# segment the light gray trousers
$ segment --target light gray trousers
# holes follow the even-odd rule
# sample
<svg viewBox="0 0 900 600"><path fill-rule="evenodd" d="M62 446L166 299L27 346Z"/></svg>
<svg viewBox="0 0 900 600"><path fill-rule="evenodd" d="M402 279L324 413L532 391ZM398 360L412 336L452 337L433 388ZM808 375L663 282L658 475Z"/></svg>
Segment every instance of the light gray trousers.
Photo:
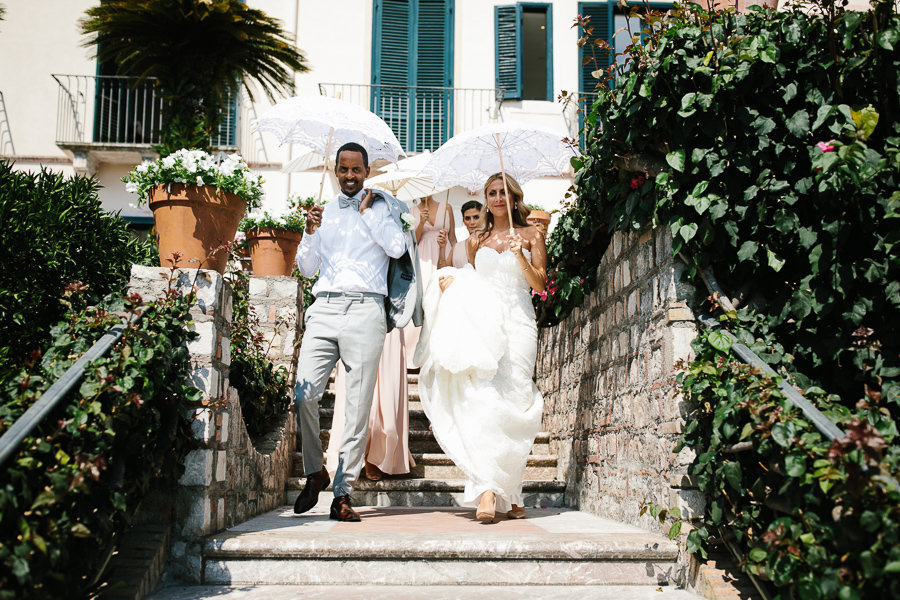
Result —
<svg viewBox="0 0 900 600"><path fill-rule="evenodd" d="M384 297L378 294L364 293L326 293L318 295L305 314L305 329L299 354L294 399L301 436L304 471L307 475L320 471L323 465L323 452L320 438L319 405L331 373L338 359L342 359L346 372L346 419L343 433L333 431L330 440L341 440L338 453L338 464L333 483L334 496L349 495L362 469L366 444L369 417L380 358L386 335Z"/></svg>

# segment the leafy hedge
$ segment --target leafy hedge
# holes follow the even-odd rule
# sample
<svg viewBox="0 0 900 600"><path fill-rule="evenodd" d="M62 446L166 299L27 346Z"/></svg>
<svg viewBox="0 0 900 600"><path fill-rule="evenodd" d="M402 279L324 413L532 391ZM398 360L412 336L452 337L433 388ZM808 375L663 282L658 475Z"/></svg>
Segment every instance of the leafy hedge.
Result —
<svg viewBox="0 0 900 600"><path fill-rule="evenodd" d="M672 17L648 16L642 44L630 48L628 72L609 71L615 87L601 86L598 99L586 117L587 145L576 176L578 197L560 220L548 243L552 275L560 289L548 302L553 313L563 317L593 282L607 231L635 230L651 225L671 228L674 248L692 263L688 276L697 278L698 268L711 268L725 289L760 311L777 337L796 358L796 369L853 404L862 390L893 408L900 399L900 256L898 252L900 204L900 18L891 13L890 3L880 3L874 12L825 15L754 10L746 14L704 11L692 4L677 9Z"/></svg>
<svg viewBox="0 0 900 600"><path fill-rule="evenodd" d="M15 171L11 162L0 160L0 263L3 267L0 271L0 382L33 351L43 345L51 329L70 307L59 300L67 285L78 282L85 287L83 295L86 302L94 304L109 293L121 292L133 262L141 262L147 243L133 239L124 220L102 210L97 192L100 185L94 179L80 176L70 178L45 170L35 173Z"/></svg>
<svg viewBox="0 0 900 600"><path fill-rule="evenodd" d="M698 357L678 377L686 398L695 408L680 445L692 448L698 455L690 470L709 499L704 519L687 537L687 550L706 556L708 543L734 539L741 551L744 568L774 583L783 598L828 599L900 598L900 449L897 426L890 416L864 401L852 410L841 405L840 398L816 387L807 387L804 395L844 429L847 437L830 444L770 379L732 356L729 339L714 330L705 330L693 344ZM792 360L764 331L763 321L745 310L721 318L738 337L786 377Z"/></svg>
<svg viewBox="0 0 900 600"><path fill-rule="evenodd" d="M292 398L288 370L283 366L275 367L267 357L268 347L259 329L259 320L249 302L248 292L249 276L242 271L232 273L233 307L231 349L230 384L238 391L244 422L251 437L256 437L269 431L277 419L288 410Z"/></svg>
<svg viewBox="0 0 900 600"><path fill-rule="evenodd" d="M185 298L172 288L162 299L144 306L137 294L73 313L52 329L52 341L42 354L35 352L24 369L0 389L0 434L6 431L64 371L119 319L143 307L143 316L137 325L130 326L107 356L91 362L79 387L66 402L20 445L19 450L0 470L0 598L54 598L83 597L104 560L116 532L122 531L147 490L173 484L181 474L182 460L192 439L184 408L200 399L200 391L184 384L190 368L186 342L197 336L189 328L193 292Z"/></svg>

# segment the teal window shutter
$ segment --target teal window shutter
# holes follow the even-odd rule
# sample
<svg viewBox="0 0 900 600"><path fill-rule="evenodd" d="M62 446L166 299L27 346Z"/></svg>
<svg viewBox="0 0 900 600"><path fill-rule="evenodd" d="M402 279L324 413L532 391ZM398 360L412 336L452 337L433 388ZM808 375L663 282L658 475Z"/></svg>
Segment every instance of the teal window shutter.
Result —
<svg viewBox="0 0 900 600"><path fill-rule="evenodd" d="M495 59L496 87L505 91L504 98L508 100L517 100L522 98L522 82L520 66L522 58L521 39L521 6L517 4L509 6L495 6Z"/></svg>
<svg viewBox="0 0 900 600"><path fill-rule="evenodd" d="M415 152L437 149L449 137L452 130L453 103L451 62L452 50L452 0L418 0L416 8L415 65L413 99L412 103L415 111L415 133L413 142L408 149Z"/></svg>
<svg viewBox="0 0 900 600"><path fill-rule="evenodd" d="M614 29L613 20L613 10L616 2L579 2L579 13L584 17L590 17L590 24L593 28L591 43L595 39L605 39L610 46L610 51L606 52L589 44L582 46L579 53L580 69L580 90L582 94L595 92L598 80L592 76L592 72L599 69L604 70L612 63L613 58L612 54ZM579 37L584 36L584 31L579 27ZM584 57L592 59L585 63Z"/></svg>
<svg viewBox="0 0 900 600"><path fill-rule="evenodd" d="M416 152L439 147L448 138L452 128L452 106L453 0L375 0L373 31L372 107L391 127L406 150Z"/></svg>
<svg viewBox="0 0 900 600"><path fill-rule="evenodd" d="M373 48L372 94L371 103L373 111L384 119L405 149L409 134L409 100L407 90L410 74L412 15L409 2L405 0L376 0L374 8Z"/></svg>

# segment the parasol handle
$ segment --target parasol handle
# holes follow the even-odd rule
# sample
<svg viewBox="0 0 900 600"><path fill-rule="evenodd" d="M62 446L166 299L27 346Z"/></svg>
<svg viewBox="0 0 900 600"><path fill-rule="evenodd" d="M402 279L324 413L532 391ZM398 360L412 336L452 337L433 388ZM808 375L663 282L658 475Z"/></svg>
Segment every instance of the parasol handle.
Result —
<svg viewBox="0 0 900 600"><path fill-rule="evenodd" d="M327 170L328 164L328 159L330 154L330 150L334 129L335 128L331 127L329 133L329 137L326 146L325 155L325 159L323 165L323 169L321 178L317 204L321 204L322 197L325 178Z"/></svg>
<svg viewBox="0 0 900 600"><path fill-rule="evenodd" d="M449 208L449 188L447 191L447 195L445 199L445 204L443 216L442 229L445 230L447 229L447 215ZM448 243L449 241L449 231L448 233Z"/></svg>
<svg viewBox="0 0 900 600"><path fill-rule="evenodd" d="M494 134L497 143L497 147L501 169L501 173L504 189L506 204L508 212L509 224L509 231L510 235L514 235L514 223L512 209L508 190L507 181L503 160L502 151L500 145L500 137L498 132Z"/></svg>

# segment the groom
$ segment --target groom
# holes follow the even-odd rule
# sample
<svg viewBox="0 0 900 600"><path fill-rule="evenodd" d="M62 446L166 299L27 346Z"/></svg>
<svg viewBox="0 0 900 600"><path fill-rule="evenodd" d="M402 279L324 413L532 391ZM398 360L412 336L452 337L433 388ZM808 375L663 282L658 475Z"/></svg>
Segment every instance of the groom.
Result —
<svg viewBox="0 0 900 600"><path fill-rule="evenodd" d="M355 143L347 143L338 150L334 169L342 192L335 201L309 210L305 232L298 250L297 262L303 277L320 276L312 291L316 299L306 313L294 397L302 443L302 451L306 483L294 506L294 513L304 513L316 505L319 493L329 485L329 476L324 466L319 423L319 404L330 374L339 358L346 370L346 424L343 432L332 432L332 440L341 440L333 485L334 497L329 517L341 521L359 521L360 517L350 504L350 493L363 465L369 417L380 357L388 328L404 326L412 316L421 321L421 297L414 240L404 229L401 215L407 208L392 197L362 188L370 172L366 149Z"/></svg>

